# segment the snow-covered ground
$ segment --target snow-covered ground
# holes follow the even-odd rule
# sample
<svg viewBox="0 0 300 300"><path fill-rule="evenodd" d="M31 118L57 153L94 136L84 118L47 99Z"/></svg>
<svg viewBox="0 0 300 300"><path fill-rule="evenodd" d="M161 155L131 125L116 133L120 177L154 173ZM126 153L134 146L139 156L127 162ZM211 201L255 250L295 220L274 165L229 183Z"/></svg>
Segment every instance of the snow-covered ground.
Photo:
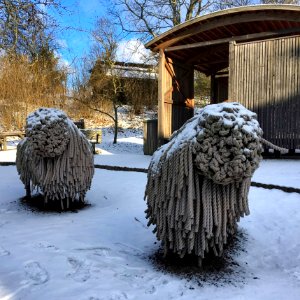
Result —
<svg viewBox="0 0 300 300"><path fill-rule="evenodd" d="M0 166L0 300L17 299L33 300L48 299L52 300L69 299L89 300L158 299L254 299L269 300L286 299L295 300L300 298L300 194L251 187L249 197L251 214L239 222L240 234L238 250L231 253L230 270L220 270L220 277L215 274L204 276L198 273L189 276L172 274L161 268L151 258L159 247L151 228L147 227L144 211L146 207L143 197L147 175L143 173L111 171L96 169L91 190L87 193L87 200L91 205L77 212L58 213L33 210L19 200L26 193L14 166ZM103 137L103 143L97 146L102 154L95 156L95 163L111 165L147 168L151 157L142 155L142 131L127 130L120 134L117 146L111 144L111 135L108 131ZM300 187L300 161L281 160L283 161L265 160L256 172L253 181L289 186ZM12 146L10 151L0 151L0 161L15 161L15 151Z"/></svg>

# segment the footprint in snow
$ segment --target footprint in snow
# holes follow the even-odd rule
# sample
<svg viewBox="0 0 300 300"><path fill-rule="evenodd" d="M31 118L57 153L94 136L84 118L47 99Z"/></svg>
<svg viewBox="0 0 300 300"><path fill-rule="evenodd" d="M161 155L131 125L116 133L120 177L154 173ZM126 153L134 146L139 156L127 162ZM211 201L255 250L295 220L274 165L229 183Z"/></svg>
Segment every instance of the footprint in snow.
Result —
<svg viewBox="0 0 300 300"><path fill-rule="evenodd" d="M117 245L119 249L118 251L121 253L132 256L143 256L143 254L142 250L139 249L132 246L121 243L115 243L115 245Z"/></svg>
<svg viewBox="0 0 300 300"><path fill-rule="evenodd" d="M48 250L51 251L59 251L59 247L58 249L56 246L49 243L45 241L42 241L38 243L35 246L35 248Z"/></svg>
<svg viewBox="0 0 300 300"><path fill-rule="evenodd" d="M110 248L106 247L99 246L95 246L95 247L76 248L75 250L80 251L86 251L90 252L91 251L94 255L101 256L110 256L111 250Z"/></svg>
<svg viewBox="0 0 300 300"><path fill-rule="evenodd" d="M83 282L87 281L90 277L90 264L84 261L81 261L73 257L68 257L68 261L71 265L74 271L73 272L73 273L66 275L69 276L73 279L78 282Z"/></svg>
<svg viewBox="0 0 300 300"><path fill-rule="evenodd" d="M0 257L3 256L11 255L10 254L10 252L2 247L1 245L0 247Z"/></svg>
<svg viewBox="0 0 300 300"><path fill-rule="evenodd" d="M146 287L145 293L147 294L151 294L155 293L156 289L153 285L151 286L147 288Z"/></svg>
<svg viewBox="0 0 300 300"><path fill-rule="evenodd" d="M37 285L46 283L49 279L49 275L47 271L42 267L41 267L39 263L35 261L30 261L26 263L25 263L24 267L26 274L27 277L31 280L33 284Z"/></svg>
<svg viewBox="0 0 300 300"><path fill-rule="evenodd" d="M121 300L128 299L128 297L126 293L124 292L123 292L116 291L112 293L107 297L102 299L105 300L103 299L114 300Z"/></svg>

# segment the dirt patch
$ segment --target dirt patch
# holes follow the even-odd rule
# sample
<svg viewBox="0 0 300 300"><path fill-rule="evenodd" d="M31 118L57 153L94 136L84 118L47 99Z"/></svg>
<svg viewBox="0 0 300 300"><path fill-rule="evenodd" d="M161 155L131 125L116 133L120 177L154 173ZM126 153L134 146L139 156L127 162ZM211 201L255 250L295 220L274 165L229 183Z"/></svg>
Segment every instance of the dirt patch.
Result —
<svg viewBox="0 0 300 300"><path fill-rule="evenodd" d="M238 286L242 285L245 281L246 275L244 267L239 264L236 259L240 252L245 252L245 243L247 240L247 235L244 231L239 230L236 235L230 238L227 244L222 257L217 257L212 254L214 253L208 253L202 262L202 266L198 268L198 258L194 255L187 255L181 259L178 255L171 253L164 257L163 249L161 248L150 257L150 259L158 270L167 273L178 276L183 279L187 280L187 287L191 289L202 286L206 284L217 286L231 285Z"/></svg>
<svg viewBox="0 0 300 300"><path fill-rule="evenodd" d="M84 209L91 206L91 204L85 202L77 201L72 202L72 201L69 202L69 206L67 209L67 201L66 199L62 200L63 204L63 207L60 202L61 201L49 201L48 203L44 203L44 197L43 195L38 193L30 197L24 197L20 199L21 204L25 209L30 210L34 212L61 212L59 213L68 212L72 212L76 213L80 210Z"/></svg>

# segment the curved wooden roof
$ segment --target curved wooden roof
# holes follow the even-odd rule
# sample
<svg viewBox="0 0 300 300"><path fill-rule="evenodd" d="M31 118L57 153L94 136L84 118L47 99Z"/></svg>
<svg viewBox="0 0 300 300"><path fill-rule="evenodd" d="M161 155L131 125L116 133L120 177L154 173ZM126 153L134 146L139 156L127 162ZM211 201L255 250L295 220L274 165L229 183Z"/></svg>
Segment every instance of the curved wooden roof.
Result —
<svg viewBox="0 0 300 300"><path fill-rule="evenodd" d="M212 74L228 66L229 41L244 42L291 35L300 34L300 5L256 5L254 6L246 6L219 11L192 19L173 28L150 41L145 46L155 52L162 48L169 57L176 59L195 66L195 68L207 74Z"/></svg>

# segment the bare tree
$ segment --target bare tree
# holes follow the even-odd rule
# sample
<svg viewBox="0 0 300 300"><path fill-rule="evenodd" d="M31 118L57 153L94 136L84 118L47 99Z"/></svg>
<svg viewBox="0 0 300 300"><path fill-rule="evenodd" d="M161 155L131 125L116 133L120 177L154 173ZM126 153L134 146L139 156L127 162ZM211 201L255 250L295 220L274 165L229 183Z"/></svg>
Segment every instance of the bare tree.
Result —
<svg viewBox="0 0 300 300"><path fill-rule="evenodd" d="M261 0L261 3L264 4L295 4L299 5L300 3L300 1L298 0Z"/></svg>
<svg viewBox="0 0 300 300"><path fill-rule="evenodd" d="M253 0L226 0L224 1L216 1L214 5L213 6L214 10L226 9L229 8L241 6L245 6L250 5L257 4L257 2ZM263 4L300 4L300 1L298 0L260 0L260 3Z"/></svg>
<svg viewBox="0 0 300 300"><path fill-rule="evenodd" d="M247 5L256 4L258 1L250 0L227 0L223 1L217 0L113 0L114 6L110 6L108 9L110 13L122 28L124 32L138 34L142 40L146 40L155 37L161 33L183 22L211 11ZM262 3L298 3L300 0L261 0Z"/></svg>
<svg viewBox="0 0 300 300"><path fill-rule="evenodd" d="M244 6L250 5L255 3L255 1L251 0L226 0L224 1L216 1L216 2L213 7L214 10L219 10L231 8L235 7Z"/></svg>
<svg viewBox="0 0 300 300"><path fill-rule="evenodd" d="M0 48L7 53L20 54L25 54L34 57L40 50L40 49L46 45L50 45L54 41L52 33L56 25L55 21L48 12L48 10L54 8L59 10L63 8L60 3L60 0L0 0Z"/></svg>
<svg viewBox="0 0 300 300"><path fill-rule="evenodd" d="M139 34L144 39L148 39L156 36L162 32L192 18L193 18L208 10L214 2L213 0L134 0L113 0L115 5L111 8L108 9L112 15L125 32Z"/></svg>
<svg viewBox="0 0 300 300"><path fill-rule="evenodd" d="M119 38L115 26L107 19L101 18L97 20L95 28L92 33L92 36L95 42L89 55L89 60L86 65L90 65L88 75L85 68L85 74L75 82L75 92L74 99L79 101L87 107L108 117L114 122L114 143L117 143L118 125L118 109L122 104L124 89L122 82L122 76L121 71L116 68L116 55Z"/></svg>

